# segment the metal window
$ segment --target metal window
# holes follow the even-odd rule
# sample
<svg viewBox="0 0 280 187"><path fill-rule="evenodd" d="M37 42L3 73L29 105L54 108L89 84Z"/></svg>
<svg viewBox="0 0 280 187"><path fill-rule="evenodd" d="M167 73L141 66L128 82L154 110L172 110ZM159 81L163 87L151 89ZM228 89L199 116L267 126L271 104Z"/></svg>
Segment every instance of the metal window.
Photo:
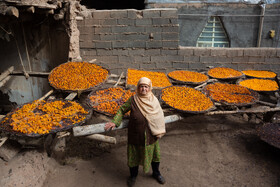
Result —
<svg viewBox="0 0 280 187"><path fill-rule="evenodd" d="M214 16L210 17L206 25L198 38L196 46L199 47L229 47L229 43L228 38L220 20L219 17L215 17Z"/></svg>

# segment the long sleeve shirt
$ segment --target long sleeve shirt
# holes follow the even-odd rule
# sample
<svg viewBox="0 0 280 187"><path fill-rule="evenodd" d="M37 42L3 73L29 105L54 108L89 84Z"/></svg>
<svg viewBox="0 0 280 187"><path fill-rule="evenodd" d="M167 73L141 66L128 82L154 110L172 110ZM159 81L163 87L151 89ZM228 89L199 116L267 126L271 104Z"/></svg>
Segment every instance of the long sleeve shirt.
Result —
<svg viewBox="0 0 280 187"><path fill-rule="evenodd" d="M131 96L119 109L113 119L112 122L116 124L117 127L119 127L123 118L123 117L127 112L131 110Z"/></svg>

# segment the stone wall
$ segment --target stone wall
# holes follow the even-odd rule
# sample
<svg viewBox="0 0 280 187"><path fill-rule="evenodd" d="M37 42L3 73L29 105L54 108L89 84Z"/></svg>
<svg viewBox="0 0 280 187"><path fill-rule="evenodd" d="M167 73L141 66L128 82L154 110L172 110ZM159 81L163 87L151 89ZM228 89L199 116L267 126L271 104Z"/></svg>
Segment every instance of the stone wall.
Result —
<svg viewBox="0 0 280 187"><path fill-rule="evenodd" d="M127 68L130 68L168 72L178 69L185 69L197 71L204 71L210 66L218 67L220 66L229 67L240 70L250 69L263 70L272 70L280 74L280 48L209 48L179 47L179 27L178 22L177 9L171 9L158 8L160 9L134 10L91 10L91 14L83 20L78 22L78 27L80 31L80 46L81 56L84 61L88 61L92 59L97 59L96 63L108 68L113 73L118 73L125 72ZM190 27L195 27L195 25L190 25Z"/></svg>

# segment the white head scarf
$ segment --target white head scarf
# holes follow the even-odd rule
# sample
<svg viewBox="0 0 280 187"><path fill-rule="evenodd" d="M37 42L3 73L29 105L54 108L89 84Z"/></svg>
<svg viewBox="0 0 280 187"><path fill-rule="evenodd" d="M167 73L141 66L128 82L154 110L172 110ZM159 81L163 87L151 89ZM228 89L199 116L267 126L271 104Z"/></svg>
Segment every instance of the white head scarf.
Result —
<svg viewBox="0 0 280 187"><path fill-rule="evenodd" d="M164 114L162 109L158 100L154 95L151 90L152 90L152 84L151 80L145 77L143 77L139 79L137 86L137 91L135 95L134 94L134 99L140 111L147 120L152 133L154 136L161 137L166 133L165 127L165 123ZM149 92L147 94L143 95L142 95L138 93L140 84L145 84L149 86L150 88Z"/></svg>

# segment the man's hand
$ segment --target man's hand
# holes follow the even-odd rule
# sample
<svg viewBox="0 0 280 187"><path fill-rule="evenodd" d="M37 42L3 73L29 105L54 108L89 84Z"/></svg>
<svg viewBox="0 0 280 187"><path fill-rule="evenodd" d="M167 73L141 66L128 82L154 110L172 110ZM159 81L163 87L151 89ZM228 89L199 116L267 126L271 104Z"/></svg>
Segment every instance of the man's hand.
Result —
<svg viewBox="0 0 280 187"><path fill-rule="evenodd" d="M113 122L110 122L106 123L104 128L105 130L106 131L114 129L116 126Z"/></svg>

